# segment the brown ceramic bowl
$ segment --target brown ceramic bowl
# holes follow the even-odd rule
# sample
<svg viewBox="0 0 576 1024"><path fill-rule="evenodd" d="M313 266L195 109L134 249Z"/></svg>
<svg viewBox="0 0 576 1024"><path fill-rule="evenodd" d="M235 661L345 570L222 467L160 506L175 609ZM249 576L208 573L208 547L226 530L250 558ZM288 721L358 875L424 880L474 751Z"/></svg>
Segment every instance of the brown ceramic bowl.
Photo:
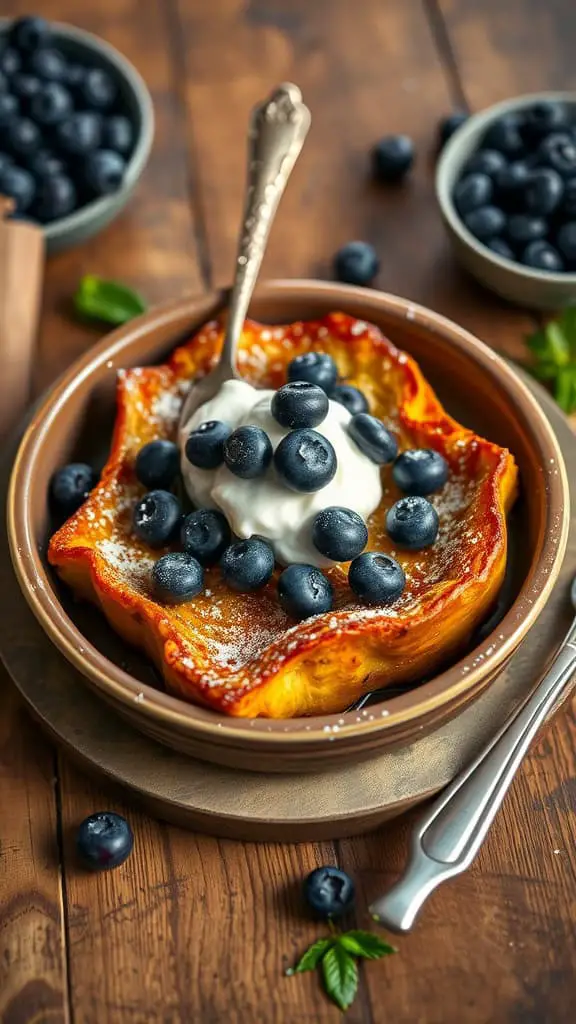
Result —
<svg viewBox="0 0 576 1024"><path fill-rule="evenodd" d="M392 744L404 744L455 715L487 686L514 652L544 606L559 571L565 547L569 520L568 484L560 450L544 414L514 371L488 348L451 321L405 300L378 292L310 281L293 281L262 284L252 304L251 315L264 322L288 322L340 310L376 323L391 340L415 356L450 413L479 433L512 450L520 467L523 492L510 522L510 571L504 595L503 615L492 630L487 626L473 651L435 677L396 696L389 695L367 707L338 715L281 721L231 719L167 696L148 662L118 639L95 609L73 603L47 567L43 556L49 528L46 495L52 471L73 457L105 459L113 425L116 368L159 362L173 346L214 315L224 302L221 294L185 299L157 309L117 331L81 358L48 393L24 435L13 470L8 507L8 529L14 567L26 598L48 635L97 692L139 729L163 743L197 757L235 767L277 771L313 770L367 757Z"/></svg>

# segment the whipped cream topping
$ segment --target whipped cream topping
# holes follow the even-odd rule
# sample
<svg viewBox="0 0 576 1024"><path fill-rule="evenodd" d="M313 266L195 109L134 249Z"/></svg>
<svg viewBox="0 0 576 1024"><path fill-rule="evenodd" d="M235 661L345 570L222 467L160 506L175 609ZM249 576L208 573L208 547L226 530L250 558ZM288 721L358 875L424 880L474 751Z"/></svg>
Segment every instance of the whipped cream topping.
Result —
<svg viewBox="0 0 576 1024"><path fill-rule="evenodd" d="M355 510L365 521L379 504L382 496L380 468L361 452L346 432L351 415L342 405L331 400L326 418L315 429L329 439L335 450L338 464L335 476L327 486L313 493L298 493L289 489L278 476L272 464L260 478L248 480L239 479L224 465L215 470L206 470L193 466L186 458L184 448L191 431L207 420L221 420L233 428L242 425L257 425L267 433L274 449L289 431L276 422L269 408L274 391L257 389L242 380L231 380L224 383L215 397L198 408L181 432L182 474L188 495L197 507L217 507L224 513L234 534L243 539L257 534L269 541L279 562L286 565L296 562L306 562L320 567L333 564L317 551L311 540L312 521L319 511L329 506L342 506Z"/></svg>

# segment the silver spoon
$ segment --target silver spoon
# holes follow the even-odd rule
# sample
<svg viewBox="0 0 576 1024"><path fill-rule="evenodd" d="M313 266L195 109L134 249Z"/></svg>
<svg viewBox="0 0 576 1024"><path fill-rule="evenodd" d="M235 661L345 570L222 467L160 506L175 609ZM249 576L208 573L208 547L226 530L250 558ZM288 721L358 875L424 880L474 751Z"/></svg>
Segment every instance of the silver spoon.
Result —
<svg viewBox="0 0 576 1024"><path fill-rule="evenodd" d="M409 859L404 874L388 893L375 901L370 908L373 919L395 932L410 932L418 913L426 900L439 884L465 871L471 864L482 844L522 761L538 731L559 700L565 695L576 672L576 618L550 667L529 699L470 766L459 775L424 814L413 834ZM576 612L576 576L570 591L572 606Z"/></svg>
<svg viewBox="0 0 576 1024"><path fill-rule="evenodd" d="M309 129L311 117L310 112L303 102L299 88L290 82L277 87L268 99L252 111L248 133L248 169L243 219L240 231L234 281L232 289L223 345L218 365L209 374L193 385L183 405L180 417L180 427L184 427L195 410L214 396L225 381L238 377L236 365L236 350L277 207Z"/></svg>

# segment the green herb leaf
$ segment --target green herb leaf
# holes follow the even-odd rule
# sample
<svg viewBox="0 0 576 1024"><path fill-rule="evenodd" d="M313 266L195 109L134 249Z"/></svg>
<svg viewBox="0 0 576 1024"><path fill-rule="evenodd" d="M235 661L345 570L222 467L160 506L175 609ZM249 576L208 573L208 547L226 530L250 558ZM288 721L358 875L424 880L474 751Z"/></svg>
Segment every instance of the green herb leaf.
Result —
<svg viewBox="0 0 576 1024"><path fill-rule="evenodd" d="M383 941L379 936L372 932L360 930L354 930L344 933L339 937L338 941L347 951L355 956L374 960L397 952L396 948Z"/></svg>
<svg viewBox="0 0 576 1024"><path fill-rule="evenodd" d="M358 971L356 961L352 955L337 941L324 955L321 961L325 988L327 993L340 1009L344 1011L348 1009L355 997L358 985Z"/></svg>
<svg viewBox="0 0 576 1024"><path fill-rule="evenodd" d="M318 940L310 946L302 956L294 968L290 968L286 973L289 975L313 970L317 967L325 953L334 945L335 939L331 937L327 937Z"/></svg>
<svg viewBox="0 0 576 1024"><path fill-rule="evenodd" d="M558 318L548 323L545 328L535 332L526 339L528 347L533 354L534 362L526 368L537 379L550 384L557 402L567 415L576 411L576 306L566 308Z"/></svg>
<svg viewBox="0 0 576 1024"><path fill-rule="evenodd" d="M117 282L105 280L95 275L85 275L81 280L74 296L74 304L76 309L82 316L117 326L122 324L145 312L147 307L142 297L136 292Z"/></svg>
<svg viewBox="0 0 576 1024"><path fill-rule="evenodd" d="M570 414L576 411L576 362L561 368L558 372L555 383L554 395L557 402L560 407L566 414Z"/></svg>

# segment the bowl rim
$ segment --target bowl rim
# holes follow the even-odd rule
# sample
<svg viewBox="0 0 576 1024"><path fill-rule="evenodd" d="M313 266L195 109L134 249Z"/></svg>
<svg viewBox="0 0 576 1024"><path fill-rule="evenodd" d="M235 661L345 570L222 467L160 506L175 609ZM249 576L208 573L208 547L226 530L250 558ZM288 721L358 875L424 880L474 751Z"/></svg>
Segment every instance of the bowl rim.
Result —
<svg viewBox="0 0 576 1024"><path fill-rule="evenodd" d="M114 703L120 703L145 718L228 746L249 745L256 749L309 747L329 739L356 740L425 717L473 690L505 663L541 612L559 572L568 537L570 500L567 476L561 451L549 422L522 380L502 358L456 323L412 301L382 292L310 280L271 280L259 286L255 299L280 301L299 297L308 305L330 299L334 309L363 306L367 322L380 311L440 333L447 342L469 355L487 372L503 381L508 395L527 413L538 447L546 456L542 466L547 504L545 529L540 533L540 555L533 563L512 606L482 644L483 654L472 659L470 653L410 692L394 698L394 710L382 707L391 701L378 702L366 714L356 711L294 719L233 718L186 702L140 681L112 662L87 640L65 612L36 545L27 500L35 462L41 457L44 437L70 395L95 372L99 380L126 348L154 330L176 323L189 318L192 331L223 307L226 293L218 292L183 298L163 304L111 333L77 360L48 391L24 433L15 458L9 486L7 509L8 538L13 565L24 596L48 636L80 672Z"/></svg>
<svg viewBox="0 0 576 1024"><path fill-rule="evenodd" d="M140 177L147 162L153 142L155 127L154 109L151 95L143 78L136 68L118 49L96 34L68 23L50 20L50 24L53 29L56 43L60 37L73 41L96 53L114 67L115 71L128 87L140 112L140 128L133 152L127 163L123 183L118 191L92 200L71 213L46 225L41 225L46 242L58 240L98 218L110 209L110 202L129 193ZM10 17L0 17L0 35L4 34L15 19Z"/></svg>
<svg viewBox="0 0 576 1024"><path fill-rule="evenodd" d="M486 128L501 115L523 109L538 102L551 101L576 104L576 91L547 91L524 94L501 101L471 115L450 138L442 150L435 172L435 192L442 213L449 226L460 241L484 260L528 282L576 287L576 272L555 272L541 271L507 259L487 248L468 230L457 212L453 202L448 180L451 176L453 165L459 172L464 166L466 145L477 133Z"/></svg>

